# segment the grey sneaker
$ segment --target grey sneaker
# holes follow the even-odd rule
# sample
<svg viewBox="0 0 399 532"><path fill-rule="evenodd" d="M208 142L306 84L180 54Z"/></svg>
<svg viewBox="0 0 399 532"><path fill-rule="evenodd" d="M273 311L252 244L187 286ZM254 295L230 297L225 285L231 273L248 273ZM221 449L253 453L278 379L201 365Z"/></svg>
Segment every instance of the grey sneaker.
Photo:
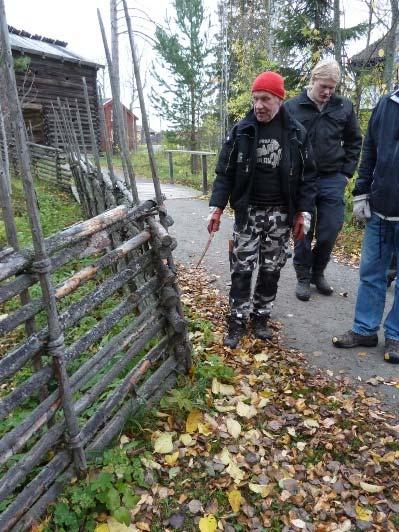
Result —
<svg viewBox="0 0 399 532"><path fill-rule="evenodd" d="M399 340L392 339L390 338L386 338L385 345L384 356L384 360L389 363L395 364L399 364Z"/></svg>
<svg viewBox="0 0 399 532"><path fill-rule="evenodd" d="M360 346L369 347L375 347L378 343L378 338L377 334L369 335L361 335L350 330L343 334L332 338L332 342L335 347L342 348L351 348Z"/></svg>

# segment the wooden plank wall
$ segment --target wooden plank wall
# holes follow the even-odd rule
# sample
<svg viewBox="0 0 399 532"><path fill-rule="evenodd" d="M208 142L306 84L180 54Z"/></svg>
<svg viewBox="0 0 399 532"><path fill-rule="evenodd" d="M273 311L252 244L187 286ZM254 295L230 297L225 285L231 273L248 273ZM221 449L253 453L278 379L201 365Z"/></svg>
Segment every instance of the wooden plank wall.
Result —
<svg viewBox="0 0 399 532"><path fill-rule="evenodd" d="M52 58L43 58L32 54L27 74L22 72L16 72L17 87L22 105L42 105L43 121L43 139L45 144L57 147L63 147L61 139L57 132L52 109L52 105L57 107L57 98L61 99L62 103L68 100L73 119L76 119L75 102L77 100L83 127L84 139L87 147L91 145L87 113L84 99L82 77L86 77L92 115L94 121L97 138L99 142L98 104L96 86L96 78L97 70L94 66L84 65L59 60ZM20 53L14 52L14 57L19 57ZM83 144L79 138L79 143L83 149ZM29 123L27 127L29 132Z"/></svg>

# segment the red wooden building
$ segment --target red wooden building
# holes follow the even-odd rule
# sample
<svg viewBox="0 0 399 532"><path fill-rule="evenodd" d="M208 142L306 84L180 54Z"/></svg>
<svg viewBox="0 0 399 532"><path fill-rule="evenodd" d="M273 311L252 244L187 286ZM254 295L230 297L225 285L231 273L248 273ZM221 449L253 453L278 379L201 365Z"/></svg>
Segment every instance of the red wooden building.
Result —
<svg viewBox="0 0 399 532"><path fill-rule="evenodd" d="M129 150L137 150L137 123L138 117L122 104L123 119L127 134L128 144ZM111 147L114 143L113 114L113 100L109 98L104 100L103 99L103 104L105 117L106 129ZM105 152L105 139L101 138L101 150Z"/></svg>

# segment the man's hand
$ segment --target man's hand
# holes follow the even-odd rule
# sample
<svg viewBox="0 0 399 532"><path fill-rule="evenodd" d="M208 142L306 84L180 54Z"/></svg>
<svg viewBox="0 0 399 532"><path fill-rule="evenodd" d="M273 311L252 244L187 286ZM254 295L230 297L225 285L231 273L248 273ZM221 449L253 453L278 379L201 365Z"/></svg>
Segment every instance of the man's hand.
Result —
<svg viewBox="0 0 399 532"><path fill-rule="evenodd" d="M371 211L368 198L369 198L368 194L364 194L362 195L358 195L353 198L353 215L356 220L364 222L371 218Z"/></svg>
<svg viewBox="0 0 399 532"><path fill-rule="evenodd" d="M212 233L218 231L220 226L220 219L223 212L223 209L218 207L210 207L210 212L207 219L208 223L208 224L207 228L209 233Z"/></svg>
<svg viewBox="0 0 399 532"><path fill-rule="evenodd" d="M294 240L303 240L304 236L306 235L310 228L311 222L311 214L308 212L297 212L294 219L293 234Z"/></svg>

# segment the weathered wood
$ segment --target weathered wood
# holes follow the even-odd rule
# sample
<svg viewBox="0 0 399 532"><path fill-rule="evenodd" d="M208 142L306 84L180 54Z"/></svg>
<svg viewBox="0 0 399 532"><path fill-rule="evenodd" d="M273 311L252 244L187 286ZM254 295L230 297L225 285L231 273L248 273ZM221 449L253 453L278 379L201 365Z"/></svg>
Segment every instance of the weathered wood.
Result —
<svg viewBox="0 0 399 532"><path fill-rule="evenodd" d="M18 99L18 95L9 40L8 30L5 13L4 0L0 0L0 42L1 56L0 67L5 75L6 85L8 89L8 100L14 128L16 144L22 171L22 179L27 205L28 216L30 224L35 255L35 262L44 300L45 300L49 335L47 346L49 353L53 358L61 394L64 414L66 421L70 438L77 443L72 450L77 471L81 474L86 468L86 462L83 450L78 440L79 429L76 417L72 407L73 403L67 374L62 359L62 353L64 345L64 340L58 314L50 276L48 270L50 263L44 241L31 171L26 135L21 108Z"/></svg>
<svg viewBox="0 0 399 532"><path fill-rule="evenodd" d="M160 242L162 246L167 247L171 245L173 241L172 237L168 234L167 230L158 222L154 219L152 218L148 218L147 223L149 224L150 228L154 235Z"/></svg>
<svg viewBox="0 0 399 532"><path fill-rule="evenodd" d="M157 169L156 161L152 144L146 109L144 100L144 96L136 49L134 40L134 36L131 23L131 19L129 14L126 0L123 0L123 4L131 52L137 89L140 105L141 115L143 127L145 134L147 148L155 194L157 200L160 206L163 202L159 176Z"/></svg>
<svg viewBox="0 0 399 532"><path fill-rule="evenodd" d="M98 18L105 52L109 69L109 74L113 99L114 121L116 121L120 137L121 157L125 170L126 168L125 178L130 185L134 204L140 203L138 195L133 166L130 157L126 137L124 133L122 113L119 95L119 89L114 74L113 66L107 40L103 23L99 9L97 9Z"/></svg>
<svg viewBox="0 0 399 532"><path fill-rule="evenodd" d="M205 154L202 154L201 157L202 180L202 185L203 193L205 196L208 192L208 188L207 171L207 159Z"/></svg>
<svg viewBox="0 0 399 532"><path fill-rule="evenodd" d="M110 145L108 133L106 127L104 109L102 102L103 96L98 86L99 115L99 120L101 135L105 142L106 153L106 157L109 175L113 186L116 187L116 179L112 163L112 150Z"/></svg>

